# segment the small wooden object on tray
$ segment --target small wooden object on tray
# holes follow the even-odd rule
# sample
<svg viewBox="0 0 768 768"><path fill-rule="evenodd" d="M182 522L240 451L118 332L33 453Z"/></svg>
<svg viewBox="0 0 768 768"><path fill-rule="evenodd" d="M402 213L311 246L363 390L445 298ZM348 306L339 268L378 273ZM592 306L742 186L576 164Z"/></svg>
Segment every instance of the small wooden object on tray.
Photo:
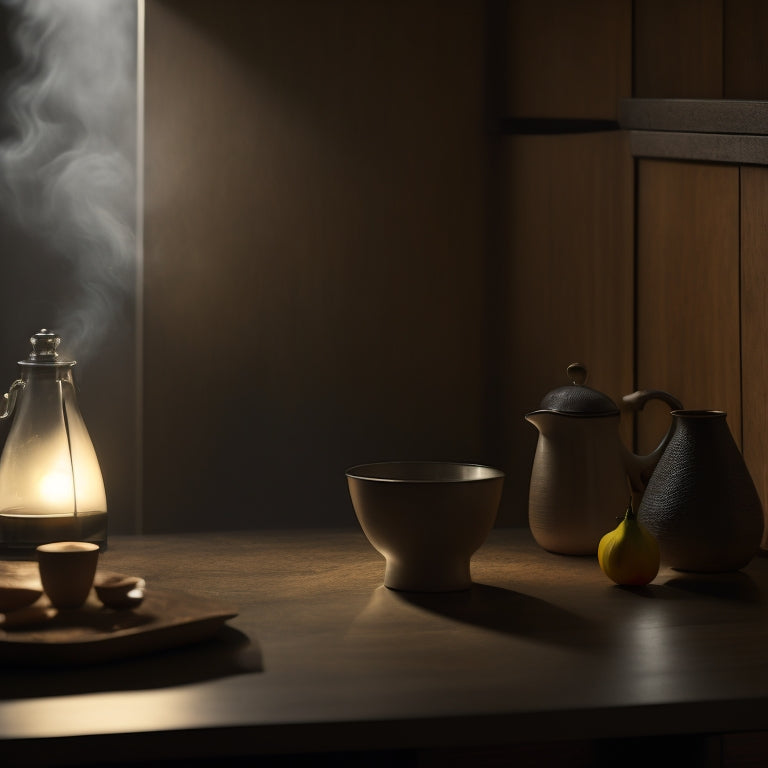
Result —
<svg viewBox="0 0 768 768"><path fill-rule="evenodd" d="M44 594L25 607L19 607L0 615L0 664L64 665L96 663L143 654L203 640L213 635L227 620L236 617L237 611L214 601L179 592L151 588L146 590L143 601L136 607L115 609L105 606L92 590L85 604L79 609L56 611ZM24 584L23 589L34 589L34 563L18 562L0 563L0 584Z"/></svg>

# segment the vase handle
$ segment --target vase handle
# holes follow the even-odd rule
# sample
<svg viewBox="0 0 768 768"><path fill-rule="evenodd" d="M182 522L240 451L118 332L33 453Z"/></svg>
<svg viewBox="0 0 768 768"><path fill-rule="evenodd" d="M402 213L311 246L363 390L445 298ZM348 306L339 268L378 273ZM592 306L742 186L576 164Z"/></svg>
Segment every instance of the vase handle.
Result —
<svg viewBox="0 0 768 768"><path fill-rule="evenodd" d="M646 486L654 469L672 436L674 421L656 448L650 453L646 455L637 455L627 450L627 472L633 492L642 493ZM664 390L647 389L636 391L623 397L622 402L629 409L638 413L651 400L661 400L669 406L671 410L680 410L684 407L680 400Z"/></svg>

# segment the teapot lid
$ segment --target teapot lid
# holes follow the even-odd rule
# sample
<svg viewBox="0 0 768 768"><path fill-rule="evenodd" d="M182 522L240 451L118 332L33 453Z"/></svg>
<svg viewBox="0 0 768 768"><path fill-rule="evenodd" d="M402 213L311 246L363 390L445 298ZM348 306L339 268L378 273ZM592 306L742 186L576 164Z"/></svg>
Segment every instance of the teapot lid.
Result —
<svg viewBox="0 0 768 768"><path fill-rule="evenodd" d="M59 336L54 332L47 329L43 328L32 336L29 340L31 345L31 350L26 359L19 361L19 366L43 366L70 367L75 365L75 361L64 360L60 360L57 350L61 340Z"/></svg>
<svg viewBox="0 0 768 768"><path fill-rule="evenodd" d="M573 363L567 367L567 374L572 383L552 390L545 395L540 404L540 409L573 415L596 416L602 416L619 414L619 410L611 398L604 394L585 385L588 375L586 367L579 363Z"/></svg>

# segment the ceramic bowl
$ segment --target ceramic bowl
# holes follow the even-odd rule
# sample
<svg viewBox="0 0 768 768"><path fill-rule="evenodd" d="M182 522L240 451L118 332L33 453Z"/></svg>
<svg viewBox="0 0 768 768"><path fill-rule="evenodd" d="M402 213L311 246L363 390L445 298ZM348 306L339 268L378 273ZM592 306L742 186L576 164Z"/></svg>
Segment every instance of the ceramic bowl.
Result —
<svg viewBox="0 0 768 768"><path fill-rule="evenodd" d="M140 577L108 572L97 573L94 582L94 588L98 598L105 607L116 609L128 609L137 607L144 601L146 584L144 579Z"/></svg>
<svg viewBox="0 0 768 768"><path fill-rule="evenodd" d="M482 465L445 462L388 462L354 466L345 472L355 513L363 531L371 544L385 559L384 585L392 589L411 591L440 592L468 589L471 585L470 560L475 551L482 545L495 522L505 475L499 470Z"/></svg>

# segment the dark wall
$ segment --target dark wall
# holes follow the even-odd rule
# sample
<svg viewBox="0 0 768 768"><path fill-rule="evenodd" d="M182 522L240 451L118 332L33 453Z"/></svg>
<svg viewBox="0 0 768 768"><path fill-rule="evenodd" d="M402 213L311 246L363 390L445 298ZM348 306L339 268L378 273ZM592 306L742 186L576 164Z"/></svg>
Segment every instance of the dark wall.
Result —
<svg viewBox="0 0 768 768"><path fill-rule="evenodd" d="M146 168L144 294L144 525L147 531L268 526L330 526L355 524L343 470L358 462L397 459L490 460L486 404L489 316L486 300L486 162L483 4L457 1L258 0L254 1L149 0L146 23Z"/></svg>

